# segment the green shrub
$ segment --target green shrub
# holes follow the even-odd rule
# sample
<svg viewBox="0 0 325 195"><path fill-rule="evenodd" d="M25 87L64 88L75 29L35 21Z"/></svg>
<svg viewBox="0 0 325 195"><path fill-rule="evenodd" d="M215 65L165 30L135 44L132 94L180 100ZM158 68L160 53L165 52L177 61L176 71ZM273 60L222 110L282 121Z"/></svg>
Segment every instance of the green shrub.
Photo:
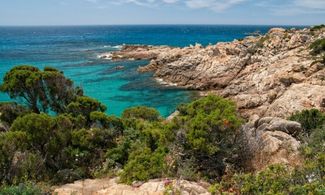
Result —
<svg viewBox="0 0 325 195"><path fill-rule="evenodd" d="M30 147L37 148L39 151L46 152L44 149L45 145L49 142L51 138L51 134L53 133L52 126L53 128L53 119L49 116L45 114L38 114L32 113L16 119L12 125L10 129L10 131L17 131L26 132L27 136L27 140L30 145Z"/></svg>
<svg viewBox="0 0 325 195"><path fill-rule="evenodd" d="M10 168L9 178L10 183L14 184L18 184L22 182L35 181L39 181L43 180L47 172L45 165L45 161L41 155L36 153L26 152L15 152L14 156L13 161Z"/></svg>
<svg viewBox="0 0 325 195"><path fill-rule="evenodd" d="M25 107L18 104L14 102L8 102L6 103L0 103L0 111L1 115L0 116L0 120L7 123L7 124L11 125L16 118L20 116L22 116L31 112Z"/></svg>
<svg viewBox="0 0 325 195"><path fill-rule="evenodd" d="M227 181L223 181L219 184L215 184L217 188L213 188L213 190L223 194L222 192L231 192L231 193L247 195L254 194L258 195L271 194L293 194L297 195L312 194L323 194L320 192L324 192L325 186L324 181L317 179L307 178L311 175L303 169L294 169L287 167L283 165L272 165L265 169L256 173L236 174L230 178L229 177Z"/></svg>
<svg viewBox="0 0 325 195"><path fill-rule="evenodd" d="M123 121L119 118L114 116L107 116L105 113L96 111L90 114L90 119L92 123L96 126L101 127L99 128L104 128L113 130L115 136L121 135L123 133L124 127Z"/></svg>
<svg viewBox="0 0 325 195"><path fill-rule="evenodd" d="M41 189L39 189L36 185L30 184L21 184L17 186L5 186L0 188L0 195L41 195L43 194Z"/></svg>
<svg viewBox="0 0 325 195"><path fill-rule="evenodd" d="M256 43L255 47L258 48L263 48L264 47L264 43L271 38L267 35L262 37L261 37L257 43Z"/></svg>
<svg viewBox="0 0 325 195"><path fill-rule="evenodd" d="M323 128L314 129L309 138L307 143L302 147L302 153L305 157L305 174L308 175L313 175L313 179L318 180L323 180L325 183L325 130L325 126L321 127Z"/></svg>
<svg viewBox="0 0 325 195"><path fill-rule="evenodd" d="M106 154L106 163L103 171L106 173L109 166L114 173L117 168L123 168L125 174L122 177L122 181L129 183L135 180L145 180L157 177L161 174L161 170L155 166L161 167L165 164L163 156L167 155L167 147L173 138L174 134L160 122L152 122L140 119L125 119L124 123L126 124L125 129L122 136L118 139L118 143L116 147L108 150ZM153 165L152 170L146 173L142 173L143 166L148 168ZM154 172L158 170L155 174ZM150 164L150 166L146 165Z"/></svg>
<svg viewBox="0 0 325 195"><path fill-rule="evenodd" d="M95 99L85 96L78 96L75 101L71 102L67 107L67 112L76 117L79 115L80 115L84 116L87 120L89 123L90 119L90 115L91 113L96 111L103 112L107 109L106 106L101 103Z"/></svg>
<svg viewBox="0 0 325 195"><path fill-rule="evenodd" d="M12 164L14 157L16 153L17 152L25 150L27 146L26 147L27 140L27 136L25 132L9 132L11 131L4 133L0 133L0 184L3 183L11 183L11 178L13 178L15 174L11 171L12 169Z"/></svg>
<svg viewBox="0 0 325 195"><path fill-rule="evenodd" d="M313 109L309 110L304 110L300 112L298 112L289 117L289 120L296 121L300 123L305 131L305 134L310 135L313 129L319 128L323 126L325 122L325 114L320 111L316 109Z"/></svg>
<svg viewBox="0 0 325 195"><path fill-rule="evenodd" d="M210 96L197 100L191 103L179 106L180 115L175 118L172 125L169 125L173 132L177 132L175 143L172 152L177 155L180 151L183 155L179 162L178 161L176 167L182 167L182 165L188 158L194 158L194 167L196 171L212 179L217 179L221 177L225 168L225 162L229 161L236 153L235 142L235 138L242 121L237 115L234 103L226 99L216 96ZM175 155L173 158L177 158Z"/></svg>
<svg viewBox="0 0 325 195"><path fill-rule="evenodd" d="M165 165L164 160L166 153L165 149L160 148L153 152L152 152L150 148L143 146L145 147L139 147L131 152L127 163L124 167L123 171L120 176L121 176L121 181L125 183L131 184L134 181L146 181L153 178L157 178L162 177L163 174L165 169Z"/></svg>
<svg viewBox="0 0 325 195"><path fill-rule="evenodd" d="M150 108L142 106L137 106L139 107L135 107L129 108L124 111L122 115L122 118L127 119L135 118L136 119L141 119L151 121L159 121L160 117L160 116L159 112L155 109L154 108Z"/></svg>
<svg viewBox="0 0 325 195"><path fill-rule="evenodd" d="M314 42L310 45L310 49L312 50L311 53L312 55L316 55L321 54L325 52L325 38L321 39L319 39Z"/></svg>
<svg viewBox="0 0 325 195"><path fill-rule="evenodd" d="M323 24L319 25L317 25L312 27L310 30L313 31L317 31L321 29L325 28L325 25Z"/></svg>
<svg viewBox="0 0 325 195"><path fill-rule="evenodd" d="M13 174L7 171L2 174L8 176L8 183L12 183L19 180L26 173L25 169L29 173L37 175L27 175L29 179L38 180L45 178L54 182L70 182L75 179L79 179L90 176L95 168L100 165L105 161L105 154L107 150L116 146L116 137L114 129L106 128L101 128L83 129L77 130L79 121L83 121L83 117L73 117L70 115L61 115L54 117L44 114L38 114L32 113L16 119L12 125L10 130L3 135L7 138L13 134L15 138L19 138L17 134L21 134L21 143L17 143L22 154L32 154L27 156L25 160L27 164L22 163L20 168ZM4 164L0 166L6 170L10 170L12 166L12 160L18 147L11 146L8 142L0 140L0 146L11 152L6 152L4 156L0 155L0 162L3 158ZM37 165L39 169L34 168L32 164ZM34 156L41 160L38 160ZM40 168L44 165L44 168Z"/></svg>

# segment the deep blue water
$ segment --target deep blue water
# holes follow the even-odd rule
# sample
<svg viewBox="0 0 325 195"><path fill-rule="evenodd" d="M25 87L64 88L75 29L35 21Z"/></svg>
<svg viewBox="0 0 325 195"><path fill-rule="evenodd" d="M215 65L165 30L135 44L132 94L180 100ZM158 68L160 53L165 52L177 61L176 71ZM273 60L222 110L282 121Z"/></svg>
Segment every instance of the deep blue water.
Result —
<svg viewBox="0 0 325 195"><path fill-rule="evenodd" d="M123 44L145 44L156 45L187 46L191 44L199 43L206 45L210 43L214 44L221 41L231 41L235 39L244 38L249 33L259 31L265 34L272 26L243 26L221 25L164 25L162 26L155 25L151 26L85 26L39 27L0 27L0 77L3 78L4 74L14 66L22 64L28 64L35 65L41 68L45 66L52 66L61 70L78 85L82 86L86 95L93 97L107 105L109 114L120 115L123 110L128 107L138 105L142 105L151 106L157 108L164 117L172 112L179 103L191 101L194 92L179 89L161 86L153 80L150 73L140 74L136 72L138 66L147 64L147 61L131 61L113 62L96 58L99 54L105 52L116 50ZM0 101L8 101L9 97L6 94L0 93ZM113 68L119 65L123 65L126 69L117 71Z"/></svg>

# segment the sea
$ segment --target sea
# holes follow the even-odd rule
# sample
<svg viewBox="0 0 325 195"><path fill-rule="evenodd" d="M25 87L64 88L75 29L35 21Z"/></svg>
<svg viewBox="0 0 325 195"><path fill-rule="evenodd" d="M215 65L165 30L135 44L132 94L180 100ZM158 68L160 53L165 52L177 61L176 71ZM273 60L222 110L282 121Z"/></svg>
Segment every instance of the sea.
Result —
<svg viewBox="0 0 325 195"><path fill-rule="evenodd" d="M117 25L115 26L20 26L0 26L0 84L6 72L16 65L33 65L42 69L47 66L51 66L63 71L65 75L73 80L75 85L83 87L85 95L98 99L107 106L107 114L119 116L128 107L143 105L155 108L165 117L174 112L177 105L191 101L197 97L197 92L174 87L163 86L153 79L152 73L140 73L136 71L138 67L148 64L148 60L130 61L112 61L98 58L101 53L119 50L123 45L134 44L157 45L166 45L180 47L192 45L199 43L205 45L241 39L255 32L264 33L274 26L242 25ZM8 95L0 92L0 102L7 101L21 101L9 99ZM286 28L303 28L298 26L280 26ZM117 70L116 66L125 66L123 70Z"/></svg>

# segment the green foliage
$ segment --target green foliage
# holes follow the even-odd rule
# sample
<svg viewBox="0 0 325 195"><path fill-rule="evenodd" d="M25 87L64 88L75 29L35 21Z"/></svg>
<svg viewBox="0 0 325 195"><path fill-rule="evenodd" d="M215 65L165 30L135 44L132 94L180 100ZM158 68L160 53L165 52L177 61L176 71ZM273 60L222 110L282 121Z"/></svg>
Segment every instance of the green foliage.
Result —
<svg viewBox="0 0 325 195"><path fill-rule="evenodd" d="M290 171L289 171L284 167L276 165L274 165L269 167L264 171L260 172L256 175L250 174L246 174L237 176L237 180L240 185L238 188L242 194L289 194L288 187L290 180Z"/></svg>
<svg viewBox="0 0 325 195"><path fill-rule="evenodd" d="M129 119L133 118L137 119L141 119L151 121L158 121L160 120L160 116L159 112L155 109L154 108L150 108L142 106L137 106L139 107L135 107L129 108L124 111L122 115L122 118Z"/></svg>
<svg viewBox="0 0 325 195"><path fill-rule="evenodd" d="M90 121L90 115L91 113L96 111L103 112L106 110L106 106L101 103L95 99L89 97L83 96L78 96L75 101L71 102L67 107L67 111L74 116L82 115L82 116L86 117L87 121Z"/></svg>
<svg viewBox="0 0 325 195"><path fill-rule="evenodd" d="M256 47L259 48L263 48L264 46L264 42L265 42L271 38L267 35L265 36L261 37L257 43L256 42Z"/></svg>
<svg viewBox="0 0 325 195"><path fill-rule="evenodd" d="M313 55L323 54L325 51L325 38L321 39L319 39L314 42L310 45L310 49L312 50L311 53Z"/></svg>
<svg viewBox="0 0 325 195"><path fill-rule="evenodd" d="M6 103L0 103L0 111L1 115L0 116L0 120L7 123L7 124L11 125L16 118L20 116L22 116L28 113L30 113L30 111L26 108L25 107L18 104L14 102L8 102Z"/></svg>
<svg viewBox="0 0 325 195"><path fill-rule="evenodd" d="M187 159L194 158L195 169L207 177L216 179L222 175L225 167L225 161L231 159L236 152L234 146L237 130L241 124L241 120L237 115L234 103L226 99L216 96L210 96L203 98L186 105L179 106L180 115L175 118L171 127L174 131L178 131L177 135L176 145L175 147L177 151L176 154L180 151L184 154L183 159L178 162L178 166L182 167L183 162Z"/></svg>
<svg viewBox="0 0 325 195"><path fill-rule="evenodd" d="M111 149L107 151L106 170L109 166L113 170L117 167L123 167L123 172L121 176L122 181L128 183L132 183L132 181L139 180L144 181L161 176L165 169L166 164L164 158L167 153L168 153L167 148L168 143L172 140L173 134L168 129L164 128L163 124L159 122L151 122L140 119L127 119L127 124L123 133L118 142L117 147Z"/></svg>
<svg viewBox="0 0 325 195"><path fill-rule="evenodd" d="M320 111L316 109L313 109L309 110L304 110L300 112L298 112L289 117L289 120L296 121L300 123L305 131L305 133L309 136L313 129L314 129L322 127L325 123L325 114Z"/></svg>
<svg viewBox="0 0 325 195"><path fill-rule="evenodd" d="M41 150L45 152L45 144L49 142L51 138L53 123L53 121L51 117L45 114L38 114L32 113L19 118L15 120L10 129L10 131L15 131L26 132L27 136L27 142L32 144L31 147Z"/></svg>
<svg viewBox="0 0 325 195"><path fill-rule="evenodd" d="M0 189L0 195L43 195L42 190L35 185L31 184L27 183L29 184L21 184L17 186L5 186L1 188Z"/></svg>
<svg viewBox="0 0 325 195"><path fill-rule="evenodd" d="M42 77L43 81L44 89L47 95L47 98L49 106L52 110L53 111L57 113L63 113L66 111L66 107L71 101L75 100L76 96L82 96L83 92L81 88L77 87L75 88L72 80L69 79L64 76L63 72L61 72L54 68L50 67L45 67L43 72L42 73Z"/></svg>
<svg viewBox="0 0 325 195"><path fill-rule="evenodd" d="M313 130L308 141L302 148L302 153L305 157L305 164L304 171L306 175L312 175L312 179L319 181L317 180L323 181L325 186L325 126L322 127L314 130Z"/></svg>
<svg viewBox="0 0 325 195"><path fill-rule="evenodd" d="M3 167L3 174L0 170L0 174L8 177L5 182L10 183L25 181L24 178L38 181L42 178L57 182L72 181L76 179L80 179L91 175L93 170L98 166L104 162L106 150L116 146L115 139L114 129L107 128L97 129L99 128L87 129L77 129L81 119L73 117L69 115L61 115L54 117L44 114L38 114L32 113L16 119L12 125L10 130L2 135L4 139L0 139L0 145L4 152L0 156L1 167ZM19 154L15 151L21 151L21 157L25 160L18 166L14 165L16 170L13 174L9 171L13 168L12 160Z"/></svg>
<svg viewBox="0 0 325 195"><path fill-rule="evenodd" d="M236 174L226 180L223 180L220 184L215 184L211 190L216 194L228 194L225 192L231 192L231 193L247 195L254 194L258 195L271 194L299 194L303 195L306 194L322 194L325 189L325 183L323 179L316 179L312 178L309 172L305 168L299 169L294 169L287 167L283 165L272 165L265 169L257 173L253 173L241 174L243 173Z"/></svg>
<svg viewBox="0 0 325 195"><path fill-rule="evenodd" d="M322 29L325 28L325 25L323 24L319 25L317 25L312 27L310 30L313 31L317 31Z"/></svg>
<svg viewBox="0 0 325 195"><path fill-rule="evenodd" d="M73 82L70 80L64 77L63 73L53 68L45 68L44 72L35 67L26 65L25 65L15 67L8 72L3 79L3 83L0 87L1 91L8 93L11 98L22 98L28 107L35 113L46 112L50 109L58 113L61 113L65 111L65 106L74 99L78 93L81 93L81 90L73 87Z"/></svg>
<svg viewBox="0 0 325 195"><path fill-rule="evenodd" d="M146 147L141 147L141 146L131 152L127 163L124 167L123 171L120 176L121 176L121 181L125 183L131 184L134 181L147 181L148 179L161 177L164 172L165 168L164 158L166 154L165 150L160 148L156 150L153 152L150 148Z"/></svg>
<svg viewBox="0 0 325 195"><path fill-rule="evenodd" d="M22 150L26 148L27 137L26 133L22 132L12 132L8 131L10 132L2 133L0 135L0 184L3 183L7 183L11 181L11 178L13 178L15 174L13 173L11 168L12 164L16 151L18 151Z"/></svg>
<svg viewBox="0 0 325 195"><path fill-rule="evenodd" d="M124 125L122 119L119 118L114 116L107 116L105 113L96 111L95 112L91 112L90 117L91 122L96 126L103 128L108 128L113 130L115 135L120 135L122 134L124 129Z"/></svg>

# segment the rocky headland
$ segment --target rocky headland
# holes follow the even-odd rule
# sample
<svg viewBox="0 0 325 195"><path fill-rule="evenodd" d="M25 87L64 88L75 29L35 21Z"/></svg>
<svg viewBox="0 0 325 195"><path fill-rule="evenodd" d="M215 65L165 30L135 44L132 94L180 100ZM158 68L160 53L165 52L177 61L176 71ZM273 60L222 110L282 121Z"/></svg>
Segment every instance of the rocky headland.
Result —
<svg viewBox="0 0 325 195"><path fill-rule="evenodd" d="M324 110L325 98L325 65L319 61L320 56L314 56L310 54L310 46L314 41L325 37L325 29L314 30L310 29L295 30L295 29L288 30L280 28L273 28L266 34L262 36L249 36L242 40L235 40L231 42L223 42L205 47L198 45L181 48L177 48L165 46L125 46L119 51L103 55L103 59L107 56L114 60L137 59L147 59L151 62L146 66L138 68L140 72L153 71L156 79L162 83L201 91L202 94L213 93L232 99L236 102L240 111L244 117L248 118L256 114L260 116L286 117L297 111L310 108L316 108Z"/></svg>

